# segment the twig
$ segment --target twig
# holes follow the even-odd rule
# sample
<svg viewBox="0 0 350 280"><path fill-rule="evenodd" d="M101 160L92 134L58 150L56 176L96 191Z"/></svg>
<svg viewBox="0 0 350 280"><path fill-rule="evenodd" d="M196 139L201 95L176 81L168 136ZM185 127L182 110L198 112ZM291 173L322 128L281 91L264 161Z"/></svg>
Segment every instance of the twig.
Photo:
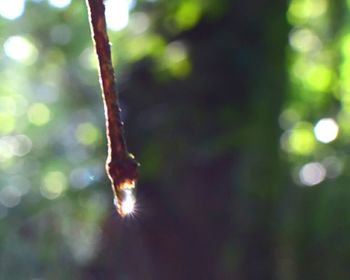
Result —
<svg viewBox="0 0 350 280"><path fill-rule="evenodd" d="M105 8L103 0L85 0L89 9L90 23L90 27L94 42L99 64L100 84L101 84L106 123L106 131L108 146L108 155L106 165L106 171L111 181L115 199L115 203L118 211L122 216L126 215L131 209L123 209L123 201L130 200L130 195L134 188L137 177L137 170L138 164L130 153L128 153L127 148L123 134L123 124L120 118L120 109L118 103L118 95L117 95L109 41L106 29L105 13Z"/></svg>

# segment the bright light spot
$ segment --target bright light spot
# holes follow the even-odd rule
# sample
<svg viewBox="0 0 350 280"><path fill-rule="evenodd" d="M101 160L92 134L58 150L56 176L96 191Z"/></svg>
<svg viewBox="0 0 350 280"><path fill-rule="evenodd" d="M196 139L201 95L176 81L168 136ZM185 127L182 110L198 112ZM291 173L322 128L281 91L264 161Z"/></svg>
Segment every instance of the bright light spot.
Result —
<svg viewBox="0 0 350 280"><path fill-rule="evenodd" d="M17 156L24 156L30 152L32 147L32 142L30 138L25 135L18 135L14 137L13 136L14 140L12 147L12 153Z"/></svg>
<svg viewBox="0 0 350 280"><path fill-rule="evenodd" d="M317 140L323 143L329 143L333 141L337 138L339 129L338 125L334 119L330 118L324 118L317 122L317 123L314 129L314 133Z"/></svg>
<svg viewBox="0 0 350 280"><path fill-rule="evenodd" d="M0 162L11 158L15 156L19 157L24 156L29 153L32 147L32 142L30 138L25 135L17 135L15 136L5 136L0 138Z"/></svg>
<svg viewBox="0 0 350 280"><path fill-rule="evenodd" d="M115 204L120 215L124 217L124 216L129 215L133 213L135 209L136 200L134 192L135 188L135 182L133 181L126 181L121 184L119 192L120 196L120 200L119 202L117 197L115 198L114 203Z"/></svg>
<svg viewBox="0 0 350 280"><path fill-rule="evenodd" d="M75 132L75 135L78 141L83 144L86 145L91 145L95 143L99 137L100 133L96 126L95 126L91 123L81 123L77 128Z"/></svg>
<svg viewBox="0 0 350 280"><path fill-rule="evenodd" d="M135 205L135 199L134 197L131 189L128 189L124 190L125 195L124 199L121 203L121 210L124 215L126 215L130 214L134 211Z"/></svg>
<svg viewBox="0 0 350 280"><path fill-rule="evenodd" d="M65 176L62 172L56 171L50 171L43 179L43 183L41 187L41 194L45 197L49 199L55 199L61 195L63 191L67 188L67 180Z"/></svg>
<svg viewBox="0 0 350 280"><path fill-rule="evenodd" d="M13 154L17 156L24 156L28 154L31 151L32 147L32 142L30 138L28 136L24 135L19 135L15 136L15 142L13 146Z"/></svg>
<svg viewBox="0 0 350 280"><path fill-rule="evenodd" d="M288 152L293 154L304 155L309 155L314 151L316 142L313 135L312 130L312 124L305 122L298 122L292 129L287 131L282 134L281 139L281 147Z"/></svg>
<svg viewBox="0 0 350 280"><path fill-rule="evenodd" d="M17 18L21 16L24 12L25 6L25 0L0 0L0 15L5 18L8 19L12 20Z"/></svg>
<svg viewBox="0 0 350 280"><path fill-rule="evenodd" d="M105 1L105 11L106 21L107 27L115 31L117 31L121 30L127 26L129 19L129 1L125 0L109 0Z"/></svg>
<svg viewBox="0 0 350 280"><path fill-rule="evenodd" d="M183 1L176 12L175 13L175 20L177 24L180 29L188 29L195 25L198 21L200 19L201 13L201 5L195 1Z"/></svg>
<svg viewBox="0 0 350 280"><path fill-rule="evenodd" d="M327 0L293 0L290 4L288 9L287 16L289 22L295 25L300 24L306 23L308 20L319 17L325 13L328 5Z"/></svg>
<svg viewBox="0 0 350 280"><path fill-rule="evenodd" d="M19 36L12 36L7 39L3 45L5 53L7 56L13 59L26 64L29 65L35 62L37 58L38 54L38 50L37 49L30 41L23 37Z"/></svg>
<svg viewBox="0 0 350 280"><path fill-rule="evenodd" d="M21 194L19 190L14 187L11 186L7 186L0 190L0 203L4 206L8 208L11 208L17 206L20 202L21 198Z"/></svg>
<svg viewBox="0 0 350 280"><path fill-rule="evenodd" d="M289 38L290 45L297 51L303 52L307 52L314 51L320 49L321 45L321 41L319 39L311 30L304 28L300 29L295 29L290 33Z"/></svg>
<svg viewBox="0 0 350 280"><path fill-rule="evenodd" d="M50 111L48 107L45 104L41 103L36 103L32 105L31 105L27 113L29 121L35 125L37 126L41 126L44 125L50 121Z"/></svg>
<svg viewBox="0 0 350 280"><path fill-rule="evenodd" d="M314 66L307 65L305 76L303 77L302 78L305 86L312 90L318 91L321 92L327 92L329 89L331 85L334 74L330 68L326 65L318 64L320 65L312 65Z"/></svg>
<svg viewBox="0 0 350 280"><path fill-rule="evenodd" d="M128 5L129 11L133 10L135 8L137 1L138 0L128 0L127 3L128 1Z"/></svg>
<svg viewBox="0 0 350 280"><path fill-rule="evenodd" d="M133 181L125 181L122 185L122 187L120 188L125 189L134 189L135 187L135 182Z"/></svg>
<svg viewBox="0 0 350 280"><path fill-rule="evenodd" d="M326 171L322 164L321 164L317 162L310 162L312 163L305 164L301 169L299 173L299 176L301 183L307 186L312 186L316 185L320 183L324 180L326 175Z"/></svg>
<svg viewBox="0 0 350 280"><path fill-rule="evenodd" d="M72 0L49 0L49 4L54 7L59 8L64 8L70 5L71 1Z"/></svg>

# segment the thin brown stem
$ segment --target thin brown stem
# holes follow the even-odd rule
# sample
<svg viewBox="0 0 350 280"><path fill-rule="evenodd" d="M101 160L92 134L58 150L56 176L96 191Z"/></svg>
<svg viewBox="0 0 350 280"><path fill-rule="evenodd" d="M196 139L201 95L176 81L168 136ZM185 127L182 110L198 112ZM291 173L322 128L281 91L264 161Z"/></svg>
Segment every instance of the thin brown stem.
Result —
<svg viewBox="0 0 350 280"><path fill-rule="evenodd" d="M126 144L123 133L123 124L120 117L120 110L118 102L118 95L116 91L116 87L113 67L112 63L110 46L108 36L106 29L105 8L103 0L86 0L89 9L91 33L94 41L99 65L100 82L102 90L106 123L106 133L108 145L108 155L106 165L107 173L112 183L112 187L118 212L122 215L125 215L121 209L121 204L124 197L123 192L125 188L129 189L134 187L137 176L137 170L138 164L132 155L128 153Z"/></svg>

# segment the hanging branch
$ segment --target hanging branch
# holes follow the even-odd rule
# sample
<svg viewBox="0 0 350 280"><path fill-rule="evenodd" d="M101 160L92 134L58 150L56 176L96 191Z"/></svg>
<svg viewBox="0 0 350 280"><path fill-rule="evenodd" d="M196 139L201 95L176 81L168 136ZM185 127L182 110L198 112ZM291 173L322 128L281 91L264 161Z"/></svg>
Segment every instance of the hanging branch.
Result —
<svg viewBox="0 0 350 280"><path fill-rule="evenodd" d="M95 45L99 66L100 84L101 84L106 123L106 132L108 147L108 155L106 165L106 171L112 183L112 188L114 195L114 201L118 212L123 216L132 212L135 201L134 194L135 182L137 178L137 170L138 164L130 153L128 153L126 144L123 133L123 124L120 117L120 109L118 103L118 95L116 91L116 87L113 67L112 65L110 45L106 29L105 8L103 0L86 0L89 11L91 32Z"/></svg>

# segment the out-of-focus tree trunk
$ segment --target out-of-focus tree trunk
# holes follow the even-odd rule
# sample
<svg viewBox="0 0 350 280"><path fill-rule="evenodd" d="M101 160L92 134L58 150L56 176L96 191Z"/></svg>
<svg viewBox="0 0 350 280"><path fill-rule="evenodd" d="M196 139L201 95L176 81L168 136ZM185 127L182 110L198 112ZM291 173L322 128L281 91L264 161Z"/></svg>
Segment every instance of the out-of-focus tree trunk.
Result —
<svg viewBox="0 0 350 280"><path fill-rule="evenodd" d="M153 79L151 73L152 62L144 61L134 66L127 87L122 94L131 103L127 126L128 136L133 151L144 142L158 143L161 154L154 153L163 159L157 177L142 179L142 167L138 196L140 208L135 218L123 220L113 215L106 220L103 229L102 248L100 254L84 271L84 279L241 279L277 279L277 263L279 216L279 198L284 187L280 179L282 170L279 157L279 129L277 120L285 93L285 60L284 56L287 33L285 18L286 1L247 0L243 1L228 1L225 12L220 18L209 20L204 19L194 28L182 34L179 39L188 44L193 71L186 80L172 80L160 83ZM154 122L147 130L144 126L145 120Z"/></svg>

